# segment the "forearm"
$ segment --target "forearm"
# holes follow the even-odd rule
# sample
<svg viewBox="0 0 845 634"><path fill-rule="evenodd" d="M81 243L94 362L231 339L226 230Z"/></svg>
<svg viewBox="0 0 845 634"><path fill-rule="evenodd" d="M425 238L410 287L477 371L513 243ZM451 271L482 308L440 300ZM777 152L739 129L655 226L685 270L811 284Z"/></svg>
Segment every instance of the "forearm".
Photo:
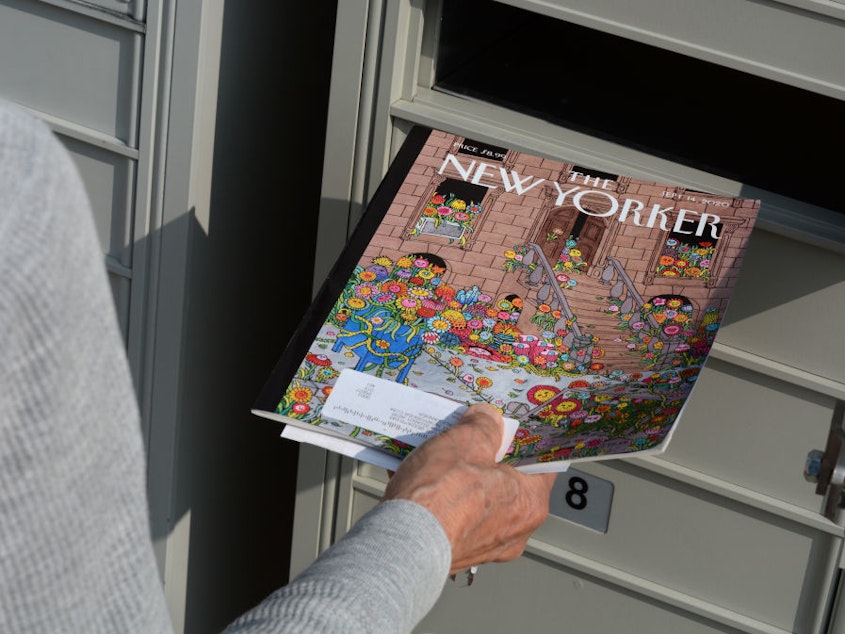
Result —
<svg viewBox="0 0 845 634"><path fill-rule="evenodd" d="M436 518L422 506L405 500L392 500L381 504L357 522L347 535L319 558L305 571L287 586L273 593L258 606L241 617L226 630L227 634L276 632L295 633L319 632L396 634L410 632L437 601L449 572L451 557L450 543Z"/></svg>

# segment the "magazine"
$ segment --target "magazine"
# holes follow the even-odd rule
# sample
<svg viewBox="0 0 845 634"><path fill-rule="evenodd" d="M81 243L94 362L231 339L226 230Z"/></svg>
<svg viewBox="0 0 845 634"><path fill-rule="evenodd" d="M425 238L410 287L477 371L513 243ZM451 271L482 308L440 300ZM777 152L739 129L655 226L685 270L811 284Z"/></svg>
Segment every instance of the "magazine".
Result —
<svg viewBox="0 0 845 634"><path fill-rule="evenodd" d="M372 456L404 457L418 444L382 425L367 426L367 416L322 415L342 372L369 375L373 386L388 381L449 402L459 410L477 402L489 402L517 424L502 460L526 471L561 471L572 462L643 455L665 450L722 322L759 208L758 200L712 194L596 170L558 158L543 157L419 126L409 134L346 247L257 399L253 412L288 424L295 438L337 450L339 446L362 448L356 457L378 463Z"/></svg>

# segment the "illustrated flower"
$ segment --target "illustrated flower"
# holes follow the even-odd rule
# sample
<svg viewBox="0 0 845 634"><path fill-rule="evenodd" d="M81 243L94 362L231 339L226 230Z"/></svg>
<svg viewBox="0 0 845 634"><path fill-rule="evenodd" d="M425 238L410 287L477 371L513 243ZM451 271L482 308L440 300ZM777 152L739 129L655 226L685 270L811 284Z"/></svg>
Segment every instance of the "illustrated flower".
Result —
<svg viewBox="0 0 845 634"><path fill-rule="evenodd" d="M426 321L428 328L435 332L440 333L448 331L453 325L447 320L441 317L437 316L433 316Z"/></svg>
<svg viewBox="0 0 845 634"><path fill-rule="evenodd" d="M404 256L398 260L397 259L396 266L399 268L407 268L413 265L413 261L410 257Z"/></svg>
<svg viewBox="0 0 845 634"><path fill-rule="evenodd" d="M359 284L354 287L354 292L356 296L363 298L368 298L374 295L379 291L378 287L373 284L369 282L364 282Z"/></svg>
<svg viewBox="0 0 845 634"><path fill-rule="evenodd" d="M440 316L451 324L451 326L458 328L462 328L466 326L466 319L460 311L453 309L448 309L443 311Z"/></svg>
<svg viewBox="0 0 845 634"><path fill-rule="evenodd" d="M537 310L542 313L548 313L551 311L551 307L547 304L546 303L542 303L537 306Z"/></svg>
<svg viewBox="0 0 845 634"><path fill-rule="evenodd" d="M301 403L306 403L310 401L313 395L313 391L309 388L298 384L291 388L289 395L294 402Z"/></svg>
<svg viewBox="0 0 845 634"><path fill-rule="evenodd" d="M463 364L463 362L459 357L455 356L449 360L450 365L457 368L457 367L461 367Z"/></svg>
<svg viewBox="0 0 845 634"><path fill-rule="evenodd" d="M516 255L516 252L510 249L504 252L504 256L509 259L513 259Z"/></svg>
<svg viewBox="0 0 845 634"><path fill-rule="evenodd" d="M383 256L378 256L372 260L373 264L385 267L389 267L393 264L390 258Z"/></svg>
<svg viewBox="0 0 845 634"><path fill-rule="evenodd" d="M316 380L321 381L328 381L335 378L339 375L339 372L333 368L329 366L325 367L320 367L317 371L315 375Z"/></svg>
<svg viewBox="0 0 845 634"><path fill-rule="evenodd" d="M663 331L666 335L670 336L674 336L680 333L682 329L679 325L675 324L668 324L663 327Z"/></svg>
<svg viewBox="0 0 845 634"><path fill-rule="evenodd" d="M569 414L581 408L582 403L578 400L573 398L567 398L559 401L553 407L554 412L560 414Z"/></svg>
<svg viewBox="0 0 845 634"><path fill-rule="evenodd" d="M466 209L467 205L465 201L461 199L454 199L450 205L453 209L458 210L462 210Z"/></svg>
<svg viewBox="0 0 845 634"><path fill-rule="evenodd" d="M315 365L320 366L326 366L331 365L331 360L324 354L317 354L309 352L306 356L306 360Z"/></svg>
<svg viewBox="0 0 845 634"><path fill-rule="evenodd" d="M489 388L493 383L492 379L486 376L480 376L474 381L479 388L484 389Z"/></svg>
<svg viewBox="0 0 845 634"><path fill-rule="evenodd" d="M423 342L430 345L435 344L439 342L441 338L439 333L435 332L423 332L420 336Z"/></svg>
<svg viewBox="0 0 845 634"><path fill-rule="evenodd" d="M358 310L362 309L367 306L367 302L363 299L359 297L350 297L346 302L347 306L348 306L354 310Z"/></svg>
<svg viewBox="0 0 845 634"><path fill-rule="evenodd" d="M292 405L291 411L295 414L300 415L306 414L311 408L307 403L297 402Z"/></svg>
<svg viewBox="0 0 845 634"><path fill-rule="evenodd" d="M436 315L436 311L433 309L425 306L421 306L416 310L416 314L420 317L424 319L428 319L433 317Z"/></svg>
<svg viewBox="0 0 845 634"><path fill-rule="evenodd" d="M526 396L531 403L538 404L545 403L552 399L559 394L559 390L553 386L539 384L533 387L527 392Z"/></svg>
<svg viewBox="0 0 845 634"><path fill-rule="evenodd" d="M383 283L380 290L393 293L398 296L403 295L407 292L408 287L405 283L398 281L388 281Z"/></svg>
<svg viewBox="0 0 845 634"><path fill-rule="evenodd" d="M376 273L371 270L364 270L357 276L363 281L372 281L376 279Z"/></svg>
<svg viewBox="0 0 845 634"><path fill-rule="evenodd" d="M417 275L424 280L429 280L435 277L435 273L429 269L427 269L419 271Z"/></svg>

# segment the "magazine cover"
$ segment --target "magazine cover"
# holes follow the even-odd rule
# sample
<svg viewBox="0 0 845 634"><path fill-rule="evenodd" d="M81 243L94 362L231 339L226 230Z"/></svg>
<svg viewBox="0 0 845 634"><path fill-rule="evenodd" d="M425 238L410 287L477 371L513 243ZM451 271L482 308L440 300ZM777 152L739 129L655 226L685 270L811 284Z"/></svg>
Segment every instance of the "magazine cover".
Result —
<svg viewBox="0 0 845 634"><path fill-rule="evenodd" d="M402 458L414 446L349 422L321 418L321 411L341 371L351 369L468 405L484 400L520 424L503 461L532 470L561 470L574 461L641 455L663 451L712 346L733 290L760 201L693 191L512 150L436 130L413 128L341 257L267 383L253 410L257 414L353 441Z"/></svg>

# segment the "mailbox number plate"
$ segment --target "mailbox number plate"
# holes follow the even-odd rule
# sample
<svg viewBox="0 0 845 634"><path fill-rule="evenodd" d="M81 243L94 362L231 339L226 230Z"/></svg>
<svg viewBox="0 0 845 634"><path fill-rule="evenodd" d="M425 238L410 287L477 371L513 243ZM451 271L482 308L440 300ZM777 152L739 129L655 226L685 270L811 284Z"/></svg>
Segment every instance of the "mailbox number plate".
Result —
<svg viewBox="0 0 845 634"><path fill-rule="evenodd" d="M613 482L570 468L559 475L552 490L550 506L550 513L556 516L602 533L607 533L614 488Z"/></svg>

